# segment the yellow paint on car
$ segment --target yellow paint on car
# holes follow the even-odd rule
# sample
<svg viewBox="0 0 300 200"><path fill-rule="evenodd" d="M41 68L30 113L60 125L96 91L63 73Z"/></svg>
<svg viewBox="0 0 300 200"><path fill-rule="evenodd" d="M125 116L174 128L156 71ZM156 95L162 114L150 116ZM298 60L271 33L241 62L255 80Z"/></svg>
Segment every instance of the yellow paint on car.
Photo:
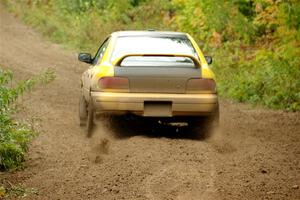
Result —
<svg viewBox="0 0 300 200"><path fill-rule="evenodd" d="M204 56L201 50L195 40L188 34L186 34L189 39L190 40L198 55L199 56L202 67L201 69L202 71L202 76L203 78L214 79L215 81L215 76L213 72L208 65Z"/></svg>

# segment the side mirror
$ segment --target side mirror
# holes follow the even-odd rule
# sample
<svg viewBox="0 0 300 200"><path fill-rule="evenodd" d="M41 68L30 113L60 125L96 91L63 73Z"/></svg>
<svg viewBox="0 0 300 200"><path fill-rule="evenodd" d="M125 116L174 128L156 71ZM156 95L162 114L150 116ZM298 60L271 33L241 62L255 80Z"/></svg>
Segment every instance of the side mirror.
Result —
<svg viewBox="0 0 300 200"><path fill-rule="evenodd" d="M206 61L208 64L208 65L212 64L213 60L211 56L205 56Z"/></svg>
<svg viewBox="0 0 300 200"><path fill-rule="evenodd" d="M94 61L93 60L91 54L87 53L79 53L78 58L79 61L84 62L90 64Z"/></svg>

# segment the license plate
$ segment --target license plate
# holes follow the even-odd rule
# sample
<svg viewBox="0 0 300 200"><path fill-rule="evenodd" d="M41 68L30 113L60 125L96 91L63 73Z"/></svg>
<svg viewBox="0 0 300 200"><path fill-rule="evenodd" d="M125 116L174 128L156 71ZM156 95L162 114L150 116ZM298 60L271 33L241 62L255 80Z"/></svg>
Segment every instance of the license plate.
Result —
<svg viewBox="0 0 300 200"><path fill-rule="evenodd" d="M155 117L168 117L172 116L172 103L170 102L145 102L144 105L144 116Z"/></svg>

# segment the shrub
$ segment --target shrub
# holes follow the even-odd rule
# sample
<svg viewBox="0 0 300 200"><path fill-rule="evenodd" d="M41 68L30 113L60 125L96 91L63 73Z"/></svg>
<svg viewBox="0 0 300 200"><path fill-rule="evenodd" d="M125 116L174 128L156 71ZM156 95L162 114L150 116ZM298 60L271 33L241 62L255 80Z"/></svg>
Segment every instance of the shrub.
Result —
<svg viewBox="0 0 300 200"><path fill-rule="evenodd" d="M33 86L39 83L48 83L54 79L54 75L52 71L47 70L40 75L28 80L20 82L13 88L10 83L12 81L13 75L10 71L2 70L0 67L0 170L4 170L15 169L21 166L21 165L24 160L25 154L28 148L28 144L31 140L36 134L35 130L33 130L26 125L14 121L11 116L15 111L11 105L16 101L19 96L24 94L24 92L31 90Z"/></svg>

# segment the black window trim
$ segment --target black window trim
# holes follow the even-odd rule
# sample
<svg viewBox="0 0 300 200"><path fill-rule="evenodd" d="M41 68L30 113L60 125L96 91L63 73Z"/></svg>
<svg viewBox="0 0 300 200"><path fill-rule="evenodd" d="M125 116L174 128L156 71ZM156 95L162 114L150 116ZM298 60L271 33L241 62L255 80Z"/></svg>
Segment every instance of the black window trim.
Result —
<svg viewBox="0 0 300 200"><path fill-rule="evenodd" d="M108 42L111 38L111 36L109 36L109 38L108 36L100 46L97 51L97 52L94 57L93 60L92 64L95 65L97 65L99 62L99 57L97 61L96 58L98 54L102 48L103 46L107 44L108 46L109 42Z"/></svg>

